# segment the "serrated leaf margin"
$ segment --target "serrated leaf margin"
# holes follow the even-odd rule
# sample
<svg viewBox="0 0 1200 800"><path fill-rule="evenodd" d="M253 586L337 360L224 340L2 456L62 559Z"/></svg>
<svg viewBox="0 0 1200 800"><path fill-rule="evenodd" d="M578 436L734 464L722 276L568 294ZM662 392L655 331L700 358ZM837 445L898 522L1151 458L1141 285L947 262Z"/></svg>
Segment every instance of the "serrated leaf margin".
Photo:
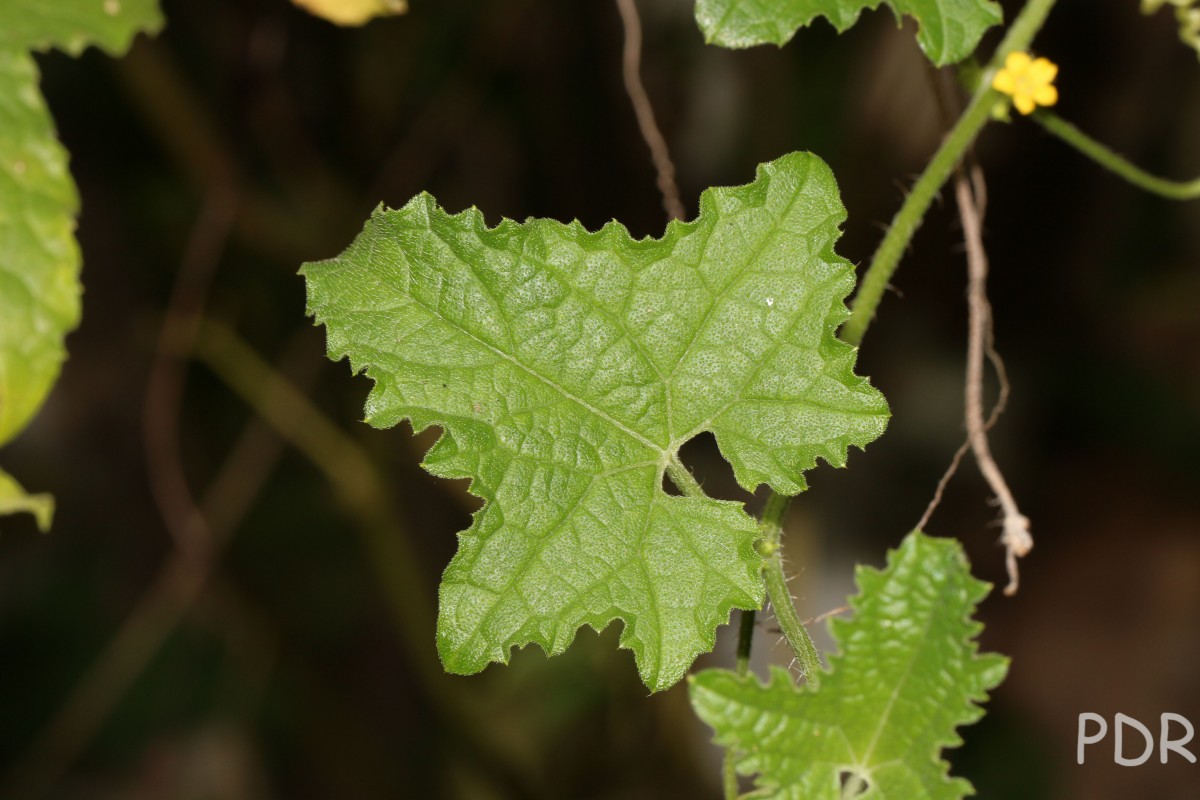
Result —
<svg viewBox="0 0 1200 800"><path fill-rule="evenodd" d="M1002 21L1002 10L994 0L769 0L774 4L769 11L765 6L766 0L696 0L695 18L708 43L728 48L739 49L766 44L784 45L792 39L800 28L810 26L819 16L827 19L840 34L855 24L864 10L874 10L886 2L899 22L902 15L912 16L920 24L917 36L921 49L937 67L957 63L974 52L984 31ZM917 2L928 2L942 12L945 5L974 6L981 18L968 24L955 19L953 9L942 13L936 22L912 7ZM728 27L728 20L746 6L751 7L745 12L749 19L740 27ZM956 42L948 42L950 29L957 30Z"/></svg>

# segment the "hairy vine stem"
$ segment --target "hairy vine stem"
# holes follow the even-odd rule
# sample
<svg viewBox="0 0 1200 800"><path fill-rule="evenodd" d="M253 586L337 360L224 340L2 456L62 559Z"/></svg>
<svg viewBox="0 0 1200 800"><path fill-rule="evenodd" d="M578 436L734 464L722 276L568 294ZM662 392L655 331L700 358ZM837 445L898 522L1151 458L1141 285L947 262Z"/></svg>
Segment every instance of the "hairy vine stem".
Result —
<svg viewBox="0 0 1200 800"><path fill-rule="evenodd" d="M798 614L788 588L783 566L781 543L783 521L792 498L772 491L761 516L760 527L763 534L760 547L765 557L764 574L768 598L783 634L792 650L802 675L806 680L813 681L822 667L814 644Z"/></svg>
<svg viewBox="0 0 1200 800"><path fill-rule="evenodd" d="M1028 0L997 49L967 107L947 136L901 206L874 255L851 305L851 316L841 330L841 337L854 346L860 344L902 256L922 222L931 204L985 124L990 120L993 106L1004 97L991 88L991 77L1009 52L1027 49L1057 0Z"/></svg>

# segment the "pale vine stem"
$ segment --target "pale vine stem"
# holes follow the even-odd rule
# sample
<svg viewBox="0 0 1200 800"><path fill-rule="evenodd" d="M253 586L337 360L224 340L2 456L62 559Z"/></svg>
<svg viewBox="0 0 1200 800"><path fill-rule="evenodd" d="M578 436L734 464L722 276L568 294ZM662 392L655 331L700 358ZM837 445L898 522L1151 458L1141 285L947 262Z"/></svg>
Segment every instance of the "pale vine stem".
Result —
<svg viewBox="0 0 1200 800"><path fill-rule="evenodd" d="M634 0L615 0L624 26L625 42L623 53L623 74L625 87L634 109L641 134L650 150L652 159L657 172L657 186L662 196L663 206L669 218L683 220L686 214L676 182L674 165L665 140L656 122L653 108L641 79L640 70L642 43L642 27Z"/></svg>
<svg viewBox="0 0 1200 800"><path fill-rule="evenodd" d="M956 196L967 247L969 280L968 293L969 314L968 371L964 397L967 440L957 451L948 469L939 482L933 498L917 527L924 527L940 500L946 484L957 468L967 449L973 450L981 471L996 495L1002 511L1002 542L1005 547L1009 582L1004 591L1010 597L1020 588L1017 559L1027 554L1033 545L1028 518L1021 513L1002 473L991 454L987 434L1004 407L1009 392L1003 364L994 348L991 308L986 293L987 260L982 241L982 213L968 177L960 168L956 175ZM1200 198L1200 178L1189 181L1177 181L1158 177L1142 169L1048 110L1044 109L1032 116L1042 127L1119 177L1148 192L1168 199L1185 200ZM984 354L994 363L1001 385L1000 396L988 419L984 422L982 407L982 383Z"/></svg>
<svg viewBox="0 0 1200 800"><path fill-rule="evenodd" d="M1004 362L994 346L994 320L990 314L986 321L984 342L985 352L995 371L999 385L998 397L984 425L984 431L990 431L1006 408L1010 392L1010 387ZM950 128L958 113L956 103L956 83L943 71L932 69L928 72L946 128ZM938 482L932 497L915 529L924 530L941 501L948 483L956 473L965 454L971 450L971 438L968 433L953 456L950 463ZM981 229L986 209L987 186L981 169L975 161L972 151L968 150L965 159L970 182L972 203ZM956 172L956 179L961 180L965 178L962 168Z"/></svg>
<svg viewBox="0 0 1200 800"><path fill-rule="evenodd" d="M760 547L765 557L763 572L769 601L784 637L792 650L802 677L811 682L815 680L821 668L821 663L814 644L797 612L788 587L783 564L781 543L783 523L792 498L783 494L772 492L768 497L760 519L761 540Z"/></svg>
<svg viewBox="0 0 1200 800"><path fill-rule="evenodd" d="M995 348L992 327L989 323L985 338L985 353L992 364L999 383L999 394L983 427L985 431L990 431L1006 408L1010 392L1010 387L1004 362ZM950 463L939 480L932 497L915 528L923 531L942 500L946 487L957 471L963 458L971 448L971 439L968 434L953 456ZM977 208L982 204L976 199ZM979 185L978 181L973 181L973 185Z"/></svg>
<svg viewBox="0 0 1200 800"><path fill-rule="evenodd" d="M985 343L992 328L992 311L986 292L987 259L982 240L982 226L966 173L960 170L955 181L956 197L966 241L969 279L968 286L969 322L967 376L965 391L965 416L969 439L979 468L998 499L1003 513L1002 541L1005 547L1009 582L1004 591L1009 596L1015 594L1019 586L1017 559L1028 554L1033 545L1028 518L1021 513L1002 473L991 454L983 412L983 370Z"/></svg>

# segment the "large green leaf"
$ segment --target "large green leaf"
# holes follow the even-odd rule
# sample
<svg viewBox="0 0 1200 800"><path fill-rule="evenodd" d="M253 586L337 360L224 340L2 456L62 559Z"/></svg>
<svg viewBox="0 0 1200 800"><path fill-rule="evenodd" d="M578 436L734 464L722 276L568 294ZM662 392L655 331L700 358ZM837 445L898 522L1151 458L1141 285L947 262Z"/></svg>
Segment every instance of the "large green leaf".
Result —
<svg viewBox="0 0 1200 800"><path fill-rule="evenodd" d="M737 769L745 774L759 773L756 797L793 800L834 800L846 796L916 800L955 800L973 792L967 780L950 778L940 750L962 743L954 729L977 720L983 713L977 704L1003 679L1008 662L997 654L977 655L974 640L982 626L968 619L989 586L972 578L958 542L912 533L893 554L885 571L861 567L857 576L861 593L851 601L855 616L849 621L835 620L830 628L841 649L815 683L798 689L786 671L774 669L768 684L724 670L709 670L692 678L692 704L701 718L716 730L716 741L737 751ZM844 794L843 783L865 789L861 795Z"/></svg>
<svg viewBox="0 0 1200 800"><path fill-rule="evenodd" d="M79 252L73 234L79 199L67 168L67 154L56 139L53 122L39 90L37 68L29 51L57 47L76 54L91 42L115 53L124 49L138 29L156 29L161 23L155 0L5 0L0 5L0 445L15 436L39 408L56 379L65 354L64 337L79 321ZM0 515L17 506L0 503Z"/></svg>
<svg viewBox="0 0 1200 800"><path fill-rule="evenodd" d="M662 475L685 441L710 430L745 488L765 482L789 494L804 488L803 473L819 457L841 467L850 444L862 445L881 434L889 412L881 395L852 371L856 350L834 338L855 273L832 249L845 214L831 172L812 154L792 154L762 167L750 186L705 191L697 221L671 224L662 240L635 240L615 221L595 232L543 219L488 228L477 209L449 216L424 194L397 211L377 211L350 249L337 259L305 265L310 310L327 328L330 357L347 356L376 382L367 404L368 422L384 428L409 417L417 430L436 423L446 430L424 463L436 475L473 478L472 491L487 501L461 540L441 586L438 643L447 670L468 674L507 658L512 647L535 641L551 654L563 651L583 624L600 629L616 618L625 621L621 644L632 649L646 685L659 690L678 680L698 653L712 648L714 632L732 608L756 608L763 597L754 523L736 503L670 496L662 490Z"/></svg>
<svg viewBox="0 0 1200 800"><path fill-rule="evenodd" d="M878 8L885 0L697 0L695 12L697 21L708 42L731 48L743 48L768 43L783 45L794 36L798 28L808 26L818 17L825 17L840 33L854 25L862 11ZM886 0L898 17L903 14L913 17L919 24L918 41L925 55L938 66L959 62L974 51L983 33L1002 19L1002 9L993 0Z"/></svg>

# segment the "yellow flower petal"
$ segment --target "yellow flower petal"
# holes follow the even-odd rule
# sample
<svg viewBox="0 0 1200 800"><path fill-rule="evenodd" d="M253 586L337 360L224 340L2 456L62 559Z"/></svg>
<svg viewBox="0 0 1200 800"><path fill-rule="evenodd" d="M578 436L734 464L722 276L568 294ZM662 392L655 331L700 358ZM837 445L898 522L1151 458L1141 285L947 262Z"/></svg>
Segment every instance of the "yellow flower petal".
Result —
<svg viewBox="0 0 1200 800"><path fill-rule="evenodd" d="M1038 58L1032 62L1029 68L1029 77L1034 81L1038 83L1049 84L1055 79L1058 71L1058 66L1052 62L1045 58Z"/></svg>
<svg viewBox="0 0 1200 800"><path fill-rule="evenodd" d="M998 71L991 81L992 88L1010 96L1014 105L1021 114L1027 115L1033 112L1038 105L1047 106L1054 105L1058 98L1058 91L1052 84L1058 72L1057 65L1045 58L1034 59L1027 53L1020 51L1013 51L1006 56L1004 69Z"/></svg>
<svg viewBox="0 0 1200 800"><path fill-rule="evenodd" d="M1031 61L1029 54L1019 51L1013 51L1006 56L1005 67L1008 71L1016 73L1023 73L1029 68Z"/></svg>
<svg viewBox="0 0 1200 800"><path fill-rule="evenodd" d="M1037 87L1031 98L1039 105L1044 106L1051 106L1055 105L1058 99L1058 92L1055 86L1049 85Z"/></svg>

